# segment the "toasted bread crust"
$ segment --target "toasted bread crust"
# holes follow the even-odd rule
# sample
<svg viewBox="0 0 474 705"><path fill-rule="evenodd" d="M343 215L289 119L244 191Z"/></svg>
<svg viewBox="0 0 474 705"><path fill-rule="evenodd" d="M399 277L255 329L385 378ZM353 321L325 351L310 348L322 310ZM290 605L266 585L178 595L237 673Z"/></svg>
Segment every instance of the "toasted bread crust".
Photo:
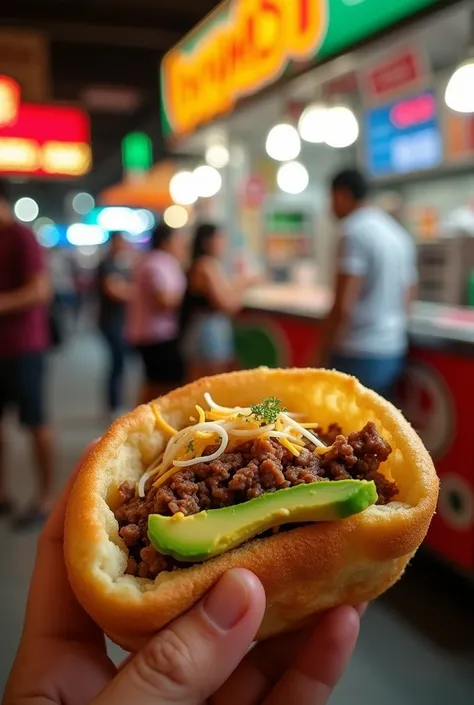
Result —
<svg viewBox="0 0 474 705"><path fill-rule="evenodd" d="M399 500L383 507L373 506L363 513L343 521L309 525L263 539L256 539L205 563L161 575L153 582L124 575L127 559L127 549L118 534L118 525L113 515L116 489L126 479L134 481L168 440L156 425L151 405L141 406L117 421L107 432L88 458L77 479L70 497L65 530L65 556L71 585L83 607L114 641L129 651L136 651L159 629L188 609L231 567L243 567L253 571L263 583L267 597L267 609L258 636L263 639L300 625L315 613L340 604L355 604L376 598L397 580L424 538L436 506L438 491L438 479L430 457L414 430L393 406L358 383L355 379L333 371L308 369L272 370L263 368L202 379L153 402L170 423L180 428L187 425L196 403L202 403L204 392L209 390L219 404L245 406L267 396L277 396L290 409L310 416L324 425L337 420L348 434L372 419L393 447L393 453L381 469L394 477L400 489Z"/></svg>

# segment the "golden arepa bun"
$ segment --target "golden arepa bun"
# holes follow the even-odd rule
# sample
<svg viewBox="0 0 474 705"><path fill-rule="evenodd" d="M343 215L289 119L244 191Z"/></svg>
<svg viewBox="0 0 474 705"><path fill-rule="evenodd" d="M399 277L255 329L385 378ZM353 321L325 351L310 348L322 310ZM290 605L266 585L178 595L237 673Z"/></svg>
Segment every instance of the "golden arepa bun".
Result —
<svg viewBox="0 0 474 705"><path fill-rule="evenodd" d="M426 535L437 502L438 480L431 458L413 428L391 404L362 386L356 379L334 371L311 369L274 370L262 368L205 378L174 391L148 405L142 405L114 423L88 457L77 478L70 497L65 528L65 556L70 582L79 602L111 639L128 651L138 650L155 632L190 608L229 568L242 567L254 572L264 584L267 598L266 613L257 638L263 639L302 625L313 614L341 604L356 604L374 599L396 582ZM364 512L342 521L310 524L265 538L255 539L212 560L183 569L160 573L154 581L125 575L128 551L118 532L119 526L113 514L118 502L117 488L125 481L134 483L163 448L169 439L157 425L151 405L157 406L164 419L177 429L188 426L196 404L204 405L204 393L208 391L219 405L247 407L267 397L277 397L292 412L299 413L325 427L337 421L345 434L361 430L367 422L374 421L381 435L391 444L393 452L379 470L396 481L400 494L386 506L372 506Z"/></svg>

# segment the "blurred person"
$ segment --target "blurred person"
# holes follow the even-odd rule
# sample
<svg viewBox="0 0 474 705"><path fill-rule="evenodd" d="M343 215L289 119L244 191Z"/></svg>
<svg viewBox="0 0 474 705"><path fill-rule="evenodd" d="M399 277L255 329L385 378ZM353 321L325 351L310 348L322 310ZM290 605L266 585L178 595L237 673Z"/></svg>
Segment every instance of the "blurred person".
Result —
<svg viewBox="0 0 474 705"><path fill-rule="evenodd" d="M131 257L130 246L120 232L112 232L110 236L110 245L106 255L100 264L98 270L99 318L99 327L107 346L109 358L105 398L107 410L111 417L116 415L122 404L122 391L125 362L128 347L125 338L125 326L126 306L131 296Z"/></svg>
<svg viewBox="0 0 474 705"><path fill-rule="evenodd" d="M48 306L50 298L50 288L43 251L32 231L15 221L9 204L6 185L0 181L0 418L8 407L13 406L18 410L21 424L28 429L32 437L38 484L36 495L30 507L16 517L15 525L19 528L43 520L50 509L52 501L53 463L52 435L46 419L44 386L45 378L45 357L49 342L49 323ZM4 463L4 442L0 425L0 514L7 514L14 509L7 490Z"/></svg>
<svg viewBox="0 0 474 705"><path fill-rule="evenodd" d="M348 169L336 175L331 184L332 208L341 225L341 238L337 269L334 304L323 328L322 343L318 363L354 375L365 385L386 396L390 395L403 369L408 342L407 328L409 307L415 296L417 279L416 250L412 239L402 226L380 208L367 203L368 185L364 175L355 169Z"/></svg>
<svg viewBox="0 0 474 705"><path fill-rule="evenodd" d="M250 648L263 617L265 606L265 592L258 578L248 570L234 569L227 572L193 608L153 636L147 645L117 667L108 656L103 633L83 610L74 595L68 582L63 550L63 538L66 508L71 480L42 534L30 587L23 633L17 655L5 689L3 705L46 703L50 705L192 705L209 703L219 705L326 705L348 665L356 644L363 607L339 607L317 617L300 630L269 639Z"/></svg>
<svg viewBox="0 0 474 705"><path fill-rule="evenodd" d="M76 289L74 265L70 257L66 251L60 247L55 247L49 252L48 265L50 279L53 291L53 308L60 328L62 332L73 332L77 324L78 310L78 294Z"/></svg>
<svg viewBox="0 0 474 705"><path fill-rule="evenodd" d="M153 231L151 239L151 249L141 257L134 268L132 279L133 288L127 311L127 341L138 350L142 359L144 371L144 378L139 397L140 403L145 403L169 391L182 383L184 376L184 367L178 343L179 325L179 310L185 290L186 282L181 262L184 254L184 240L181 233L160 222Z"/></svg>
<svg viewBox="0 0 474 705"><path fill-rule="evenodd" d="M258 279L254 276L242 275L232 278L225 273L222 262L226 247L226 239L224 234L215 224L203 223L196 228L192 247L191 264L188 273L188 282L181 315L181 324L183 348L187 366L187 377L191 381L203 376L216 374L230 370L235 363L234 337L231 317L241 309L244 291Z"/></svg>

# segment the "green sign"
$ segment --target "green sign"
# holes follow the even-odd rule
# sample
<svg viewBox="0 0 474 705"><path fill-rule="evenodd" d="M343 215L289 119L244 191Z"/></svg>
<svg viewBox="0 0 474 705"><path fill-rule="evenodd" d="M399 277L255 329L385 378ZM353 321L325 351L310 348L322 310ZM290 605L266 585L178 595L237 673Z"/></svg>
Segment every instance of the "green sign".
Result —
<svg viewBox="0 0 474 705"><path fill-rule="evenodd" d="M150 137L146 134L142 132L134 132L127 135L122 142L122 160L123 168L128 171L146 171L152 166L153 160L153 156L152 143Z"/></svg>
<svg viewBox="0 0 474 705"><path fill-rule="evenodd" d="M165 56L161 69L161 102L164 136L189 134L199 127L231 111L239 101L278 81L284 74L297 73L320 60L333 56L427 8L441 4L443 0L229 0L220 6L188 36Z"/></svg>

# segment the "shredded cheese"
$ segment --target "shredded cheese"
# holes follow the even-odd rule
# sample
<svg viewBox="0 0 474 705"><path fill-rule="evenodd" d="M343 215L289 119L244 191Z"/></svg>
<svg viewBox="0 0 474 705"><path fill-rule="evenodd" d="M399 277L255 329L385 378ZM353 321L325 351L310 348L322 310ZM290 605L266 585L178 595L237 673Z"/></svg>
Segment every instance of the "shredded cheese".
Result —
<svg viewBox="0 0 474 705"><path fill-rule="evenodd" d="M286 438L283 437L279 439L281 444L286 448L297 458L300 454L300 450L299 450Z"/></svg>
<svg viewBox="0 0 474 705"><path fill-rule="evenodd" d="M234 415L239 413L243 415L250 415L252 410L248 407L245 408L239 407L230 408L221 406L215 403L210 394L206 392L204 395L204 397L209 407L214 411L218 411L225 414L232 414Z"/></svg>
<svg viewBox="0 0 474 705"><path fill-rule="evenodd" d="M323 453L329 450L309 429L317 428L318 423L300 423L294 419L302 415L280 411L274 423L269 423L262 426L252 413L251 408L239 407L232 408L220 406L214 401L209 393L205 393L204 398L210 409L206 411L199 405L195 406L199 418L190 417L194 424L179 431L175 429L163 419L157 406L152 406L157 425L170 437L164 451L143 474L138 483L137 489L140 497L145 496L145 487L150 478L157 476L153 486L159 487L168 481L172 476L183 468L190 467L202 462L211 462L240 444L246 439L263 438L277 439L293 456L299 457L307 439L316 446L316 453ZM207 446L215 443L219 445L215 452L209 455L202 455Z"/></svg>
<svg viewBox="0 0 474 705"><path fill-rule="evenodd" d="M199 415L199 423L202 423L206 421L206 416L204 411L201 406L197 405L195 407Z"/></svg>
<svg viewBox="0 0 474 705"><path fill-rule="evenodd" d="M282 412L281 415L282 419L286 421L291 427L296 429L305 437L309 440L317 447L325 447L325 444L320 441L315 435L311 433L300 424L293 419L285 413Z"/></svg>
<svg viewBox="0 0 474 705"><path fill-rule="evenodd" d="M152 409L157 425L161 427L168 435L172 436L177 435L178 431L166 422L163 418L158 408L154 405L152 405Z"/></svg>

